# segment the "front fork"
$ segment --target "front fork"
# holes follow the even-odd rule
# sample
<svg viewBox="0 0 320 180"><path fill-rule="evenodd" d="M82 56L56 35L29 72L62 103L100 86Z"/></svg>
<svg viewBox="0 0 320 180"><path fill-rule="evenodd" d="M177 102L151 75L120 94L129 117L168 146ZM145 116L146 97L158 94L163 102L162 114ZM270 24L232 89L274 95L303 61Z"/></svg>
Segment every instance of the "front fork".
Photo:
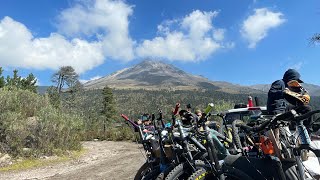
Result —
<svg viewBox="0 0 320 180"><path fill-rule="evenodd" d="M213 139L209 130L210 129L206 127L206 130L208 142L209 149L208 147L208 154L210 159L213 164L214 162L214 167L215 167L219 176L219 180L225 180L225 177L222 171L222 168L221 168L219 160L217 154L217 150L215 145L213 141Z"/></svg>
<svg viewBox="0 0 320 180"><path fill-rule="evenodd" d="M295 157L296 162L298 167L299 176L300 178L298 179L302 180L305 180L305 173L304 168L302 162L301 156L297 154L300 154L300 152L296 154Z"/></svg>
<svg viewBox="0 0 320 180"><path fill-rule="evenodd" d="M295 157L298 167L298 169L301 180L304 180L305 178L304 166L303 166L301 158L301 151L305 149L306 150L312 151L316 156L318 158L319 166L320 164L320 149L318 149L311 144L311 140L306 128L303 124L302 121L300 121L298 126L297 127L299 138L300 136L301 143L299 147L294 149L294 153Z"/></svg>

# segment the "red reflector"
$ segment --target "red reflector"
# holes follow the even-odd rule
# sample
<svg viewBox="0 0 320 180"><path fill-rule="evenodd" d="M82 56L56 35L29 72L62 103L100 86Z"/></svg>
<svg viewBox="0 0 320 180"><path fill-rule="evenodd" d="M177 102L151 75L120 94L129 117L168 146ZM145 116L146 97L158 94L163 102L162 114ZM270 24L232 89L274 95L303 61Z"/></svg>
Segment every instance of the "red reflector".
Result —
<svg viewBox="0 0 320 180"><path fill-rule="evenodd" d="M253 103L252 98L251 96L248 96L248 107L253 107Z"/></svg>

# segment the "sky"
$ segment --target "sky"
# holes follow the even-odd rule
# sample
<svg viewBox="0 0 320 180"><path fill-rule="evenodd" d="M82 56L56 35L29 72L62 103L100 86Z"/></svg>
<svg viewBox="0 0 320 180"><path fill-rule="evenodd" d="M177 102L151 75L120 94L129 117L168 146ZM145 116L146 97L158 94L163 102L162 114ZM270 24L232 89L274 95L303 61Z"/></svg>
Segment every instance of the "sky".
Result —
<svg viewBox="0 0 320 180"><path fill-rule="evenodd" d="M320 85L319 71L320 63L320 45L310 43L310 38L315 34L320 32L320 3L315 0L306 1L252 0L233 1L229 0L116 0L0 0L0 65L4 70L3 75L12 75L12 70L17 69L23 78L32 73L37 77L39 86L53 85L50 77L62 66L72 66L80 76L82 82L105 76L123 68L130 67L146 59L161 61L171 64L189 73L206 77L214 81L225 81L242 85L269 84L276 80L281 79L285 71L290 67L300 71L301 79L308 83Z"/></svg>

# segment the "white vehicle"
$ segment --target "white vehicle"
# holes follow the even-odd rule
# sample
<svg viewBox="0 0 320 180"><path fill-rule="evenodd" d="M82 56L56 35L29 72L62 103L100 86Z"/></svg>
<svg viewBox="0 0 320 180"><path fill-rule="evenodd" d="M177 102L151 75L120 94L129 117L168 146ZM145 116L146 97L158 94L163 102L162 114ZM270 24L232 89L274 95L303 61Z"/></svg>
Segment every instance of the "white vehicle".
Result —
<svg viewBox="0 0 320 180"><path fill-rule="evenodd" d="M243 107L239 106L241 107L239 108L230 109L224 112L226 116L225 117L226 123L228 124L232 124L233 121L237 119L246 122L250 121L255 119L261 115L266 115L267 113L267 109L265 106L253 107ZM234 106L237 107L237 106L238 105Z"/></svg>

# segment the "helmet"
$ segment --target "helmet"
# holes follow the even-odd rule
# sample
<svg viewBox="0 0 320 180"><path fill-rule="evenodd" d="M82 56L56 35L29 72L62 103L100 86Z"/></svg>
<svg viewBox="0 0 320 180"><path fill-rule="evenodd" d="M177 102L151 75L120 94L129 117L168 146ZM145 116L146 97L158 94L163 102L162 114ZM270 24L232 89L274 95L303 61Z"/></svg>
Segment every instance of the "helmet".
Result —
<svg viewBox="0 0 320 180"><path fill-rule="evenodd" d="M288 82L292 80L295 80L301 83L303 83L303 82L300 78L300 73L294 69L288 69L285 73L283 77L284 82Z"/></svg>
<svg viewBox="0 0 320 180"><path fill-rule="evenodd" d="M192 125L192 122L195 121L196 116L189 112L185 110L180 110L179 113L180 116L182 121L181 121L183 125Z"/></svg>
<svg viewBox="0 0 320 180"><path fill-rule="evenodd" d="M144 113L146 114L141 115L141 119L142 121L146 121L150 120L151 117L150 116L148 113Z"/></svg>
<svg viewBox="0 0 320 180"><path fill-rule="evenodd" d="M306 90L297 82L292 82L293 86L291 86L289 85L290 83L292 81L289 81L288 84L289 86L283 91L284 95L284 97L290 104L295 105L305 105L309 104L310 100L310 96Z"/></svg>
<svg viewBox="0 0 320 180"><path fill-rule="evenodd" d="M195 113L196 115L200 115L200 117L202 113L201 110L196 110Z"/></svg>

